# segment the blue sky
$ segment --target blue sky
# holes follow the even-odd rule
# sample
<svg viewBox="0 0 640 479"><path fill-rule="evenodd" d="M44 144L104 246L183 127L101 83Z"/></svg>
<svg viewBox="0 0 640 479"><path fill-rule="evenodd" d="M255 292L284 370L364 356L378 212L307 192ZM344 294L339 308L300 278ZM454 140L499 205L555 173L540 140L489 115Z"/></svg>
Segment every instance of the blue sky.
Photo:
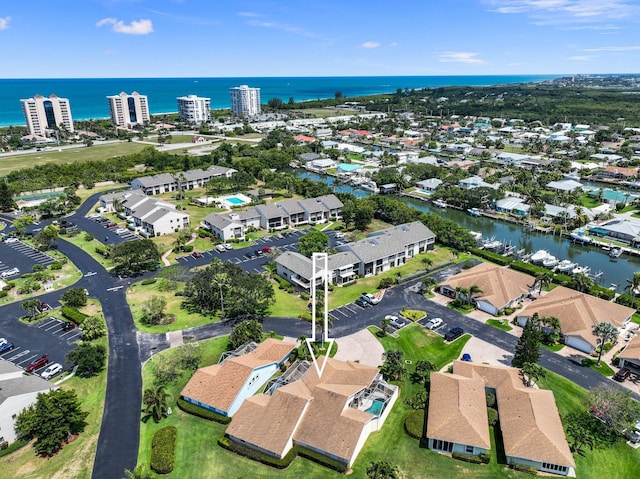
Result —
<svg viewBox="0 0 640 479"><path fill-rule="evenodd" d="M201 77L438 75L629 73L640 71L640 0L407 0L403 2L344 0L21 0L0 4L0 61L2 78L140 77Z"/></svg>

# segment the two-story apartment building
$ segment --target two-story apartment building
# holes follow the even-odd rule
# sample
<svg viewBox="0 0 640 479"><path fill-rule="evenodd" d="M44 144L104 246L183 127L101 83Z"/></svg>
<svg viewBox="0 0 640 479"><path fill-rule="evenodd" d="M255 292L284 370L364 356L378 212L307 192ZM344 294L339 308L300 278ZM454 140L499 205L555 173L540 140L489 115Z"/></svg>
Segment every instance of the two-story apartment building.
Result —
<svg viewBox="0 0 640 479"><path fill-rule="evenodd" d="M142 190L147 195L155 195L173 191L184 190L190 190L204 187L207 182L214 178L222 176L229 178L238 170L234 169L213 165L205 170L199 169L176 173L165 173L137 178L130 183L133 190L138 189Z"/></svg>

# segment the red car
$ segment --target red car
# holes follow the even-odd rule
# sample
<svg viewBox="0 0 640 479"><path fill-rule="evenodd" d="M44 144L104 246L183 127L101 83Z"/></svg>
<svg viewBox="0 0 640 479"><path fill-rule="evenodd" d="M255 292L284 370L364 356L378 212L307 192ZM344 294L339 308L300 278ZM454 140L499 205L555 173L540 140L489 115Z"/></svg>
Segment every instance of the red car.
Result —
<svg viewBox="0 0 640 479"><path fill-rule="evenodd" d="M192 254L192 255L194 258L198 258L202 257L202 253L198 252L199 251L194 251Z"/></svg>
<svg viewBox="0 0 640 479"><path fill-rule="evenodd" d="M47 353L46 355L45 353L44 355L34 360L26 367L26 371L28 372L32 372L44 366L49 362Z"/></svg>
<svg viewBox="0 0 640 479"><path fill-rule="evenodd" d="M263 252L268 254L271 253L271 247L267 246L264 246L262 249Z"/></svg>

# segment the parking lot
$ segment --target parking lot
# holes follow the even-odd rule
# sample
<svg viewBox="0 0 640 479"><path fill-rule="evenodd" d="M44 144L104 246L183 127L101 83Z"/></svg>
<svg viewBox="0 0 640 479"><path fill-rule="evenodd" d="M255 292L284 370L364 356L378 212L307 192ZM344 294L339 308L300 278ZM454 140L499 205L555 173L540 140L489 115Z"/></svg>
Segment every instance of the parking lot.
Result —
<svg viewBox="0 0 640 479"><path fill-rule="evenodd" d="M52 257L19 240L7 243L6 241L0 242L0 278L5 271L5 278L1 278L7 280L18 277L25 273L32 272L34 264L39 264L44 266L48 266L56 260ZM8 272L16 267L20 271L15 274L7 275Z"/></svg>
<svg viewBox="0 0 640 479"><path fill-rule="evenodd" d="M63 326L66 322L52 316L40 322L36 327L40 329L63 339L70 343L74 343L80 339L81 333L81 328L75 327L68 331L63 330Z"/></svg>

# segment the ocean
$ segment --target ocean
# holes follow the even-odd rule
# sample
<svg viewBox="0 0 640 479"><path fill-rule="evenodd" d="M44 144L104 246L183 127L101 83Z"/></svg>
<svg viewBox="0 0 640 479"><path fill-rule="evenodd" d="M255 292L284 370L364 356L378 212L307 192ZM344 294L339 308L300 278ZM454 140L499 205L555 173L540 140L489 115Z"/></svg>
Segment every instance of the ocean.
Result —
<svg viewBox="0 0 640 479"><path fill-rule="evenodd" d="M54 79L0 79L0 126L18 126L25 125L20 99L29 98L37 94L48 96L52 94L69 99L74 121L80 120L109 118L109 109L106 96L118 94L122 91L129 93L135 91L148 97L151 114L177 112L176 97L192 94L211 98L212 109L230 108L229 88L245 84L261 88L261 100L263 104L272 98L279 98L286 102L292 97L296 101L332 98L338 90L346 97L361 96L394 92L399 88L413 89L446 86L484 86L504 84L537 82L556 78L561 75L510 75L506 76L405 76L339 77L281 77L227 78L128 78Z"/></svg>

